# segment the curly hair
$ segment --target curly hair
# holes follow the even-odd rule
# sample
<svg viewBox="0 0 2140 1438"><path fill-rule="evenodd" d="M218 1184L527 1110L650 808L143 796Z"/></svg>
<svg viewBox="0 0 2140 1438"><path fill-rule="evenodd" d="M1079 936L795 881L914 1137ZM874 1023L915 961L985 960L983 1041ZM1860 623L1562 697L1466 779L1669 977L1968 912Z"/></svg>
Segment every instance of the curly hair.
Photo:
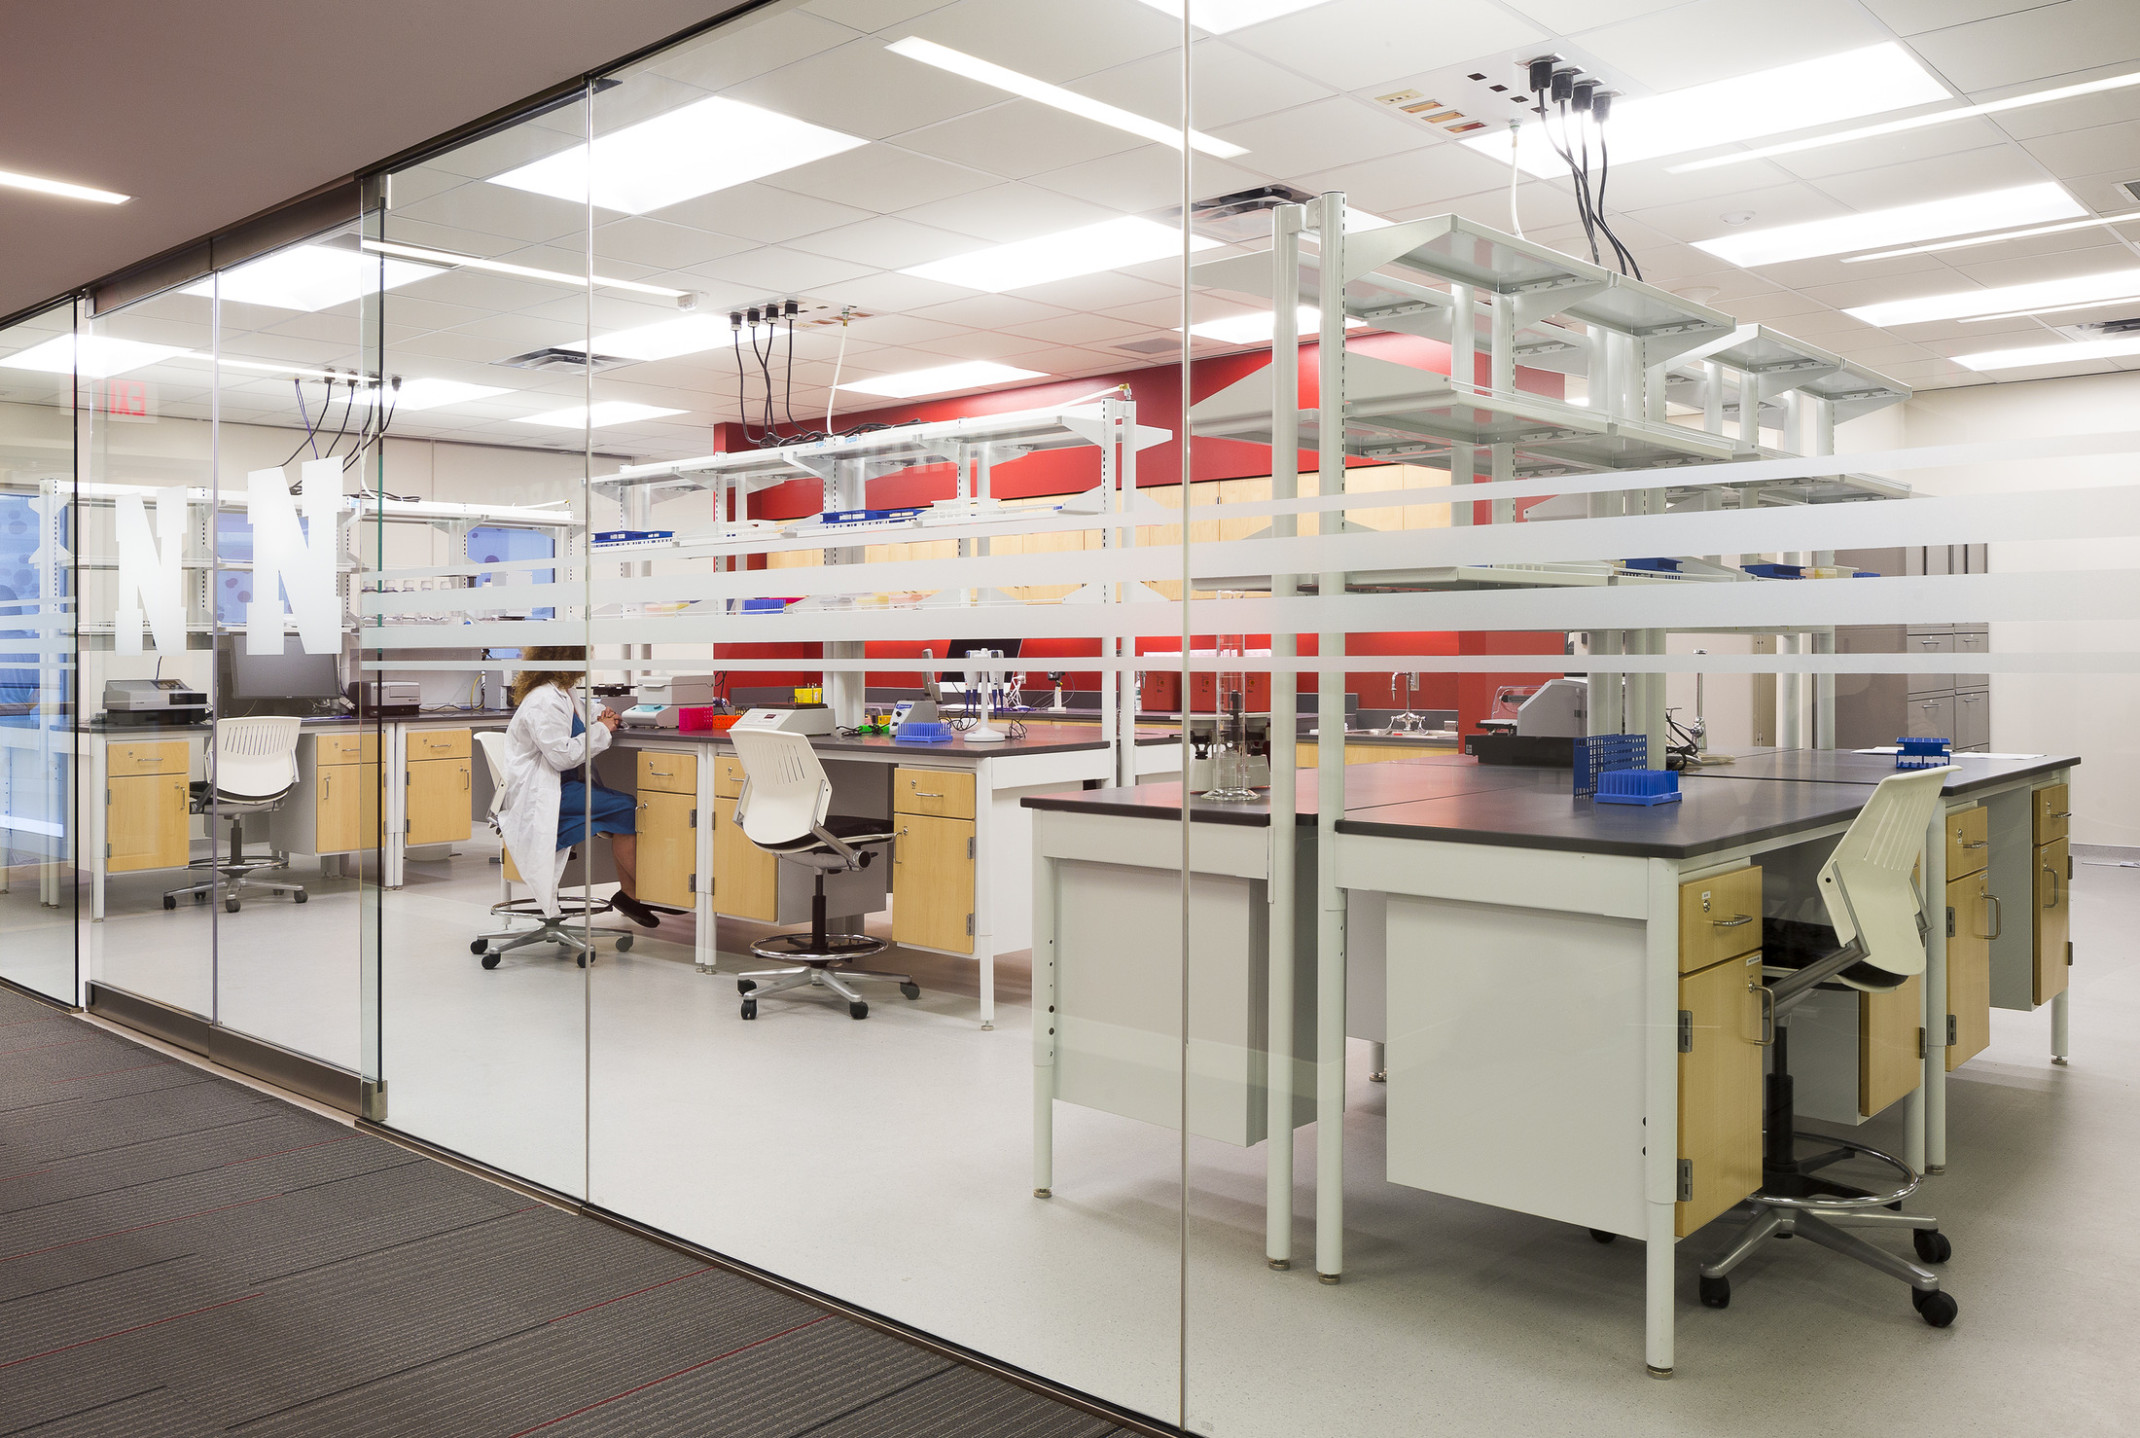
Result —
<svg viewBox="0 0 2140 1438"><path fill-rule="evenodd" d="M521 669L514 676L509 691L510 704L517 709L529 694L547 684L554 684L568 692L585 677L584 671L568 672L562 669ZM539 646L523 650L523 659L529 662L574 663L585 665L586 652L583 646Z"/></svg>

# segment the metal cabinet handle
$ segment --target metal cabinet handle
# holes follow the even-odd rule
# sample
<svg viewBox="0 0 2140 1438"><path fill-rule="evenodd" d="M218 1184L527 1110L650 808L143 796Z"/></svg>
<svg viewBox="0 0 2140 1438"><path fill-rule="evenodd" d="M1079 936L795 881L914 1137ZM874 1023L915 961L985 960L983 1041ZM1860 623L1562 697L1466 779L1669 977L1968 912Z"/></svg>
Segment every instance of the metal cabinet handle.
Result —
<svg viewBox="0 0 2140 1438"><path fill-rule="evenodd" d="M465 767L461 770L462 786L464 791L470 790L471 786L471 774L469 769Z"/></svg>
<svg viewBox="0 0 2140 1438"><path fill-rule="evenodd" d="M2062 893L2061 884L2062 877L2054 866L2045 863L2042 870L2053 878L2053 884L2050 899L2045 905L2045 909L2054 909L2058 907Z"/></svg>
<svg viewBox="0 0 2140 1438"><path fill-rule="evenodd" d="M1757 978L1751 985L1760 994L1761 1006L1761 1034L1757 1041L1760 1046L1773 1046L1776 1031L1774 998L1771 990Z"/></svg>
<svg viewBox="0 0 2140 1438"><path fill-rule="evenodd" d="M1984 897L1988 912L1993 924L1993 932L1974 936L1988 940L1995 940L2003 936L2003 904L1997 895L1986 893Z"/></svg>
<svg viewBox="0 0 2140 1438"><path fill-rule="evenodd" d="M911 797L941 799L948 796L943 793L929 792L916 790L911 790Z"/></svg>
<svg viewBox="0 0 2140 1438"><path fill-rule="evenodd" d="M1713 927L1724 928L1730 928L1742 926L1751 922L1754 916L1742 914L1731 919L1725 920L1721 919L1712 921Z"/></svg>
<svg viewBox="0 0 2140 1438"><path fill-rule="evenodd" d="M322 775L322 799L325 800L331 797L331 775Z"/></svg>
<svg viewBox="0 0 2140 1438"><path fill-rule="evenodd" d="M1988 840L1964 843L1959 846L1965 850L1971 850L1980 849L1988 847Z"/></svg>
<svg viewBox="0 0 2140 1438"><path fill-rule="evenodd" d="M2072 811L2069 810L2051 811L2045 816L2049 818L2066 818L2071 817Z"/></svg>

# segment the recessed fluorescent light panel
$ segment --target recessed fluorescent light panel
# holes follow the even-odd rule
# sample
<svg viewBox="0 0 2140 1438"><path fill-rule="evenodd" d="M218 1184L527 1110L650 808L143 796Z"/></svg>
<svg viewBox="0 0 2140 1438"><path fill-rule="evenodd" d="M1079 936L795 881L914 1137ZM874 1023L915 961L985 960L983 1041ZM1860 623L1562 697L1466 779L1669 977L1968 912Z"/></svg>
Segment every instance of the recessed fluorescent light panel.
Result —
<svg viewBox="0 0 2140 1438"><path fill-rule="evenodd" d="M672 288L599 275L573 274L525 266L453 252L389 242L366 239L361 242L364 249L459 268L467 268L583 288L591 282L594 286L620 289L678 299L687 292Z"/></svg>
<svg viewBox="0 0 2140 1438"><path fill-rule="evenodd" d="M0 360L5 367L54 373L76 372L83 376L99 378L118 375L171 358L190 354L184 347L162 345L91 334L57 336Z"/></svg>
<svg viewBox="0 0 2140 1438"><path fill-rule="evenodd" d="M183 293L297 311L314 312L352 301L380 288L393 289L444 271L398 259L374 259L354 250L322 245L303 245L265 256L185 287Z"/></svg>
<svg viewBox="0 0 2140 1438"><path fill-rule="evenodd" d="M918 37L909 37L886 46L889 51L1010 93L1179 150L1183 146L1181 127L1128 111L962 52ZM1187 141L1192 149L1220 158L1233 158L1247 153L1245 148L1192 131Z"/></svg>
<svg viewBox="0 0 2140 1438"><path fill-rule="evenodd" d="M991 361L973 361L925 369L842 382L839 389L893 398L908 398L974 388L1017 380L1043 378L1045 374Z"/></svg>
<svg viewBox="0 0 2140 1438"><path fill-rule="evenodd" d="M1220 34L1314 7L1325 0L1193 0L1190 18L1195 27L1208 33ZM1183 13L1184 0L1142 0L1147 5L1179 19Z"/></svg>
<svg viewBox="0 0 2140 1438"><path fill-rule="evenodd" d="M632 214L641 214L787 170L865 145L865 140L718 95L666 113L493 177L491 182L579 203Z"/></svg>
<svg viewBox="0 0 2140 1438"><path fill-rule="evenodd" d="M393 410L420 411L477 400L511 392L505 388L434 378L405 379L397 391L392 391L384 401Z"/></svg>
<svg viewBox="0 0 2140 1438"><path fill-rule="evenodd" d="M1615 102L1607 130L1612 160L1622 164L1846 120L1950 98L1949 92L1897 43L1884 43L1653 97ZM1518 133L1518 162L1526 172L1542 177L1565 176L1566 166L1548 140L1545 124L1526 124ZM1497 161L1506 161L1510 147L1506 130L1498 128L1459 142Z"/></svg>
<svg viewBox="0 0 2140 1438"><path fill-rule="evenodd" d="M1934 238L2074 217L2087 213L2058 183L2046 182L1722 236L1694 243L1696 247L1737 265L1749 268Z"/></svg>
<svg viewBox="0 0 2140 1438"><path fill-rule="evenodd" d="M2119 338L2015 348L1953 356L1954 362L1978 372L2055 365L2112 358L2140 356L2140 335Z"/></svg>
<svg viewBox="0 0 2140 1438"><path fill-rule="evenodd" d="M732 345L733 328L725 315L693 314L599 336L593 340L596 355L640 361L660 360ZM587 347L581 342L570 342L559 347L582 351Z"/></svg>
<svg viewBox="0 0 2140 1438"><path fill-rule="evenodd" d="M1986 288L1880 303L1847 309L1845 313L1876 328L1994 314L2024 314L2056 308L2075 308L2094 302L2140 297L2140 269L2130 269L1994 288Z"/></svg>
<svg viewBox="0 0 2140 1438"><path fill-rule="evenodd" d="M573 406L536 415L522 417L519 422L567 429L598 428L677 415L686 411L623 401L604 401L589 407Z"/></svg>
<svg viewBox="0 0 2140 1438"><path fill-rule="evenodd" d="M2140 85L2140 70L2087 82L2009 97L1998 101L1962 106L1798 140L1780 142L1747 150L1728 153L1670 167L1669 174L1690 173L1768 157L1799 152L1864 139L1917 130L1959 120L1982 117L2046 103Z"/></svg>
<svg viewBox="0 0 2140 1438"><path fill-rule="evenodd" d="M1265 310L1194 324L1190 332L1194 335L1233 344L1268 343L1274 336L1274 313ZM1320 314L1318 307L1302 305L1297 310L1297 333L1311 338L1319 332ZM1346 328L1365 328L1366 321L1348 316L1345 321Z"/></svg>
<svg viewBox="0 0 2140 1438"><path fill-rule="evenodd" d="M0 170L0 186L111 205L126 203L130 197L126 195L85 186Z"/></svg>
<svg viewBox="0 0 2140 1438"><path fill-rule="evenodd" d="M1054 234L1034 237L906 269L902 273L976 290L1002 292L1107 271L1179 255L1183 238L1180 229L1130 215ZM1193 250L1216 248L1221 242L1192 234L1189 241Z"/></svg>

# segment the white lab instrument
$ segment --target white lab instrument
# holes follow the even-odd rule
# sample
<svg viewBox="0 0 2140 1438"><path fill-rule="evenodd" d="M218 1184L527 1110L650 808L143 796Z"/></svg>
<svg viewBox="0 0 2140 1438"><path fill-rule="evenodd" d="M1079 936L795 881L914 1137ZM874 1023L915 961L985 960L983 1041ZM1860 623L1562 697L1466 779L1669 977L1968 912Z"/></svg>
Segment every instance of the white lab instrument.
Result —
<svg viewBox="0 0 2140 1438"><path fill-rule="evenodd" d="M647 676L641 681L635 696L635 703L620 715L622 724L635 728L676 729L680 724L680 712L683 708L709 706L715 703L716 676L709 674L691 675Z"/></svg>
<svg viewBox="0 0 2140 1438"><path fill-rule="evenodd" d="M1523 701L1517 711L1515 730L1517 735L1528 737L1581 737L1587 733L1588 685L1585 678L1560 677L1549 680Z"/></svg>
<svg viewBox="0 0 2140 1438"><path fill-rule="evenodd" d="M834 731L833 713L829 706L820 704L778 708L752 708L731 728L730 733L740 730L755 732L783 732L814 736L830 736Z"/></svg>

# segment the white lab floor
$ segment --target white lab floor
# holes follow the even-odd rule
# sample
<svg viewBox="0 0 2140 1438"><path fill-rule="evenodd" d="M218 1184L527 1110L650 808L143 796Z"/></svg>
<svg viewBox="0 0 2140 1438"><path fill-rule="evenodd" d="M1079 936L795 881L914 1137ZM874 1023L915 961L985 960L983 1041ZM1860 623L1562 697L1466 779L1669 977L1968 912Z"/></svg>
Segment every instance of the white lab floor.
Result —
<svg viewBox="0 0 2140 1438"><path fill-rule="evenodd" d="M450 863L412 864L406 889L384 896L383 1044L392 1125L1080 1388L1169 1419L1183 1396L1191 1428L1226 1435L1425 1432L1691 1434L1890 1430L1932 1420L1946 1433L2126 1432L2140 1239L2130 1219L2140 1102L2140 966L2126 937L2140 927L2140 871L2083 866L2076 882L2072 1068L2048 1064L2048 1015L1994 1014L1994 1046L1950 1082L1951 1170L1924 1190L1956 1248L1946 1276L1962 1307L1954 1328L1935 1332L1915 1317L1903 1286L1802 1242L1778 1243L1739 1271L1728 1311L1696 1304L1692 1268L1718 1231L1682 1244L1677 1377L1661 1384L1642 1372L1641 1245L1596 1246L1583 1231L1383 1183L1380 1092L1355 1051L1348 1148L1346 1281L1324 1287L1310 1270L1312 1127L1298 1133L1297 1267L1271 1273L1261 1258L1262 1151L1193 1145L1184 1265L1181 1146L1174 1133L1059 1105L1055 1198L1030 1196L1031 1060L1025 965L1003 962L996 1030L978 1029L970 963L889 952L880 965L910 968L925 990L916 1004L884 985L864 1023L827 999L766 1000L755 1023L740 1020L732 972L756 964L731 955L714 978L690 966L687 927L582 970L529 950L486 973L467 951L498 884L477 843ZM236 916L117 906L95 942L110 981L160 997L206 982L205 927L218 922L224 1021L340 1062L354 1062L357 1026L349 1005L368 903L348 881L324 881L306 907L261 899ZM1868 1136L1899 1145L1898 1125L1882 1122Z"/></svg>

